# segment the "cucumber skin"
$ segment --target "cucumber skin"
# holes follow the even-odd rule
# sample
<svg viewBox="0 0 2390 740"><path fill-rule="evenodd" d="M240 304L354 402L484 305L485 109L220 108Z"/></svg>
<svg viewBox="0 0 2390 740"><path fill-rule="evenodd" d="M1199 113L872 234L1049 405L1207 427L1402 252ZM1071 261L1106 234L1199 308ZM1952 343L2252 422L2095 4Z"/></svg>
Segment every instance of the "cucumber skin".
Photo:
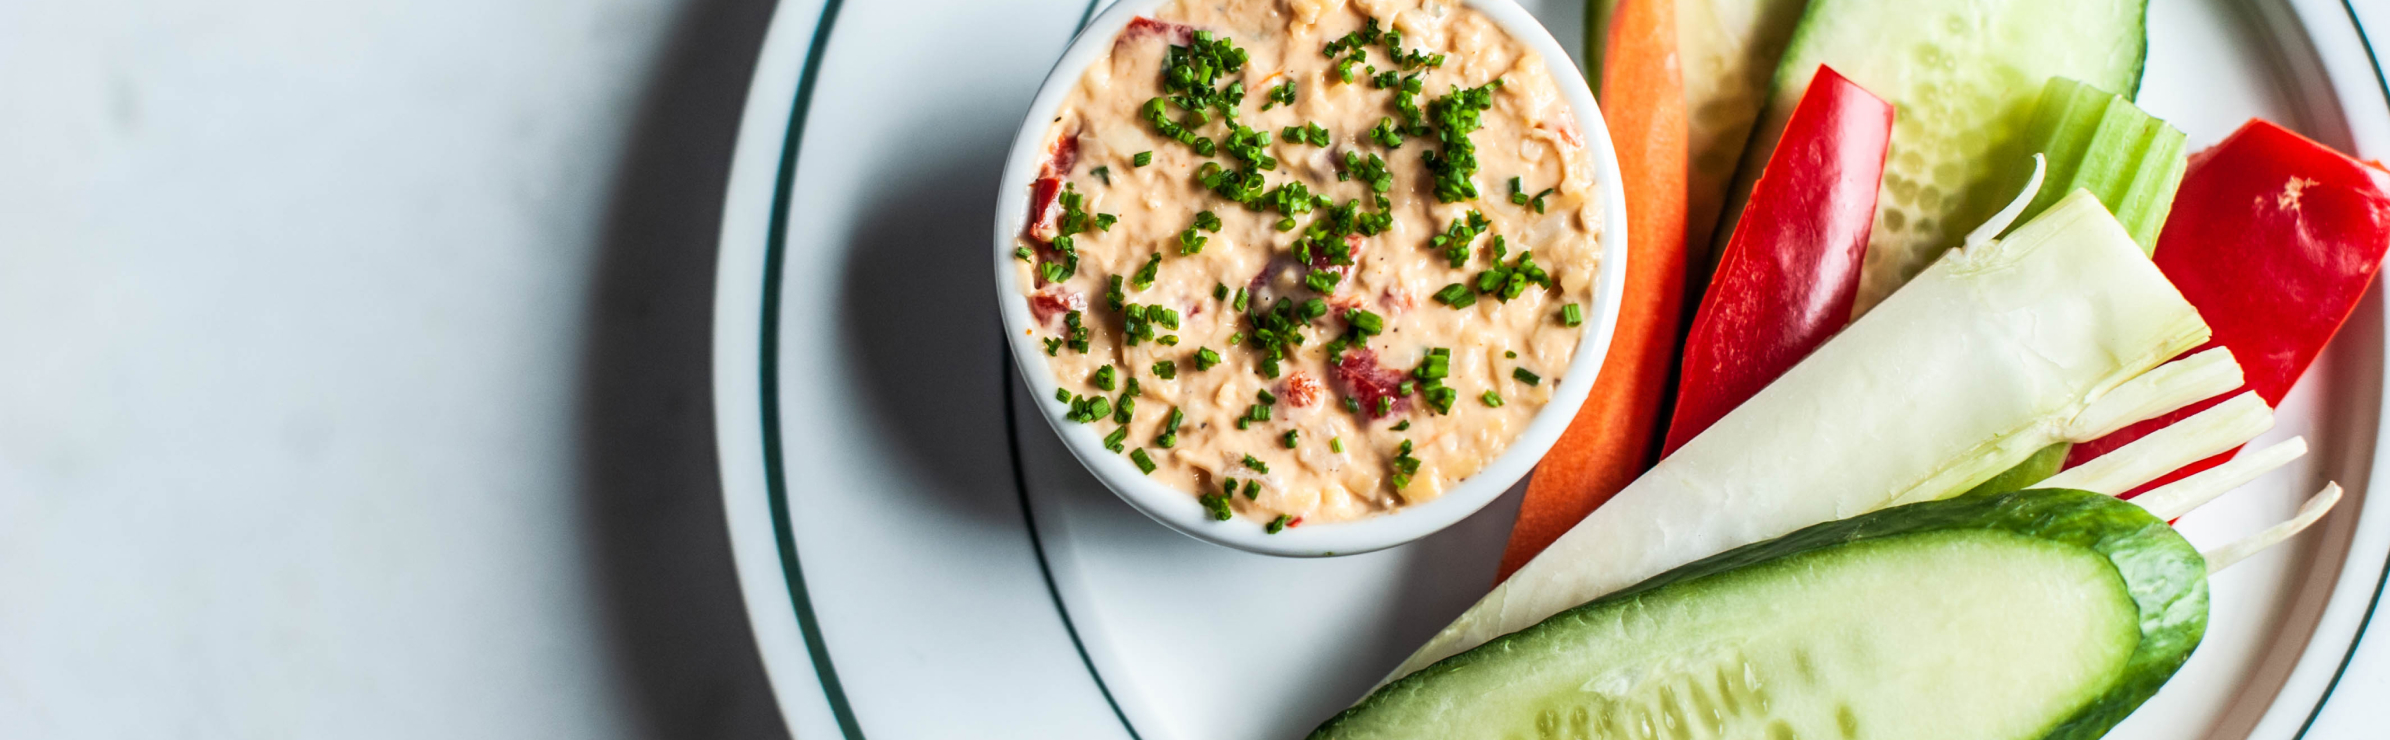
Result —
<svg viewBox="0 0 2390 740"><path fill-rule="evenodd" d="M2116 681L2105 693L2040 736L2040 740L2097 740L2154 694L2188 658L2205 634L2208 598L2205 561L2194 548L2162 520L2135 505L2097 493L2064 489L2032 489L1958 497L1894 507L1852 518L1817 524L1773 540L1751 544L1694 562L1554 616L1537 625L1445 659L1379 688L1359 703L1327 721L1307 737L1317 740L1333 739L1340 724L1441 675L1467 670L1482 657L1509 650L1509 643L1585 612L1727 571L1858 541L1948 530L1993 529L2089 549L2104 556L2115 566L2140 612L2141 639Z"/></svg>

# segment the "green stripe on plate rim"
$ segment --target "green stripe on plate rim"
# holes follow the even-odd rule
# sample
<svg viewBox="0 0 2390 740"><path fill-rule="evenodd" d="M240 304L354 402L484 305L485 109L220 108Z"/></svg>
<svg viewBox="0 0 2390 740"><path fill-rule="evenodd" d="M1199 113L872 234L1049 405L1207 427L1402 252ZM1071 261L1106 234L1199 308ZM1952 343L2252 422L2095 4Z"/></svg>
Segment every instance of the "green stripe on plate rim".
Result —
<svg viewBox="0 0 2390 740"><path fill-rule="evenodd" d="M795 174L817 76L843 0L826 0L802 66L776 178L764 260L759 347L759 392L766 488L775 541L799 628L827 702L845 739L864 740L865 736L842 687L811 604L789 520L789 505L779 433L777 373L779 296ZM1115 699L1085 647L1058 590L1031 512L1014 422L1010 367L1000 355L997 361L1004 378L1008 449L1026 530L1048 594L1082 662L1111 711L1132 740L1141 738ZM1083 31L1103 0L1090 0L1074 27Z"/></svg>

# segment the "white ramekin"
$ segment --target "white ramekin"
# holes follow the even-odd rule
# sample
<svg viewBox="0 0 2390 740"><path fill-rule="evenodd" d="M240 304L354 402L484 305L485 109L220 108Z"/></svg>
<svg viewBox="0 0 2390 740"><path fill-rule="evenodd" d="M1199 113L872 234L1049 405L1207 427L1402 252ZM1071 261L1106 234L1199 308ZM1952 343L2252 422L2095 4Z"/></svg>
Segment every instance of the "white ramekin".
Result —
<svg viewBox="0 0 2390 740"><path fill-rule="evenodd" d="M1038 337L1027 331L1035 325L1013 251L1027 219L1031 184L1044 154L1043 139L1057 109L1088 66L1102 57L1131 18L1151 12L1170 0L1122 0L1094 19L1069 46L1039 88L1013 144L1000 182L991 253L1004 328L1014 360L1037 408L1072 453L1099 480L1137 510L1174 529L1200 539L1256 553L1286 556L1322 556L1355 554L1400 545L1441 530L1477 511L1525 476L1562 433L1585 400L1608 351L1624 286L1627 232L1623 191L1612 141L1589 87L1566 51L1539 22L1512 0L1465 0L1464 4L1477 10L1541 56L1560 91L1573 110L1596 166L1596 184L1604 215L1600 229L1601 263L1579 346L1557 393L1502 454L1436 499L1362 521L1306 525L1267 535L1260 523L1242 517L1224 522L1211 519L1192 493L1158 483L1142 474L1126 456L1105 450L1101 438L1105 425L1070 422L1061 404L1047 403L1058 387Z"/></svg>

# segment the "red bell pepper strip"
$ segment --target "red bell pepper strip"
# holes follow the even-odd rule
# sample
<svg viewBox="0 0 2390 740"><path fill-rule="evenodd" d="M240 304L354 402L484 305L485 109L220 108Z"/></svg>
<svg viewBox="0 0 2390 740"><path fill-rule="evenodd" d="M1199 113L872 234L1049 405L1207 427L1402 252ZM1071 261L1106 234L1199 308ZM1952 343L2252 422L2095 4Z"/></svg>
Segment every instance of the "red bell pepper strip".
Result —
<svg viewBox="0 0 2390 740"><path fill-rule="evenodd" d="M1894 121L1894 107L1827 67L1820 65L1753 190L1700 307L1687 339L1677 402L1662 453L1668 455L1769 384L1843 328L1849 319L1874 218L1877 194Z"/></svg>
<svg viewBox="0 0 2390 740"><path fill-rule="evenodd" d="M2219 345L2229 348L2244 370L2244 388L2072 448L2068 467L2088 461L2243 391L2252 390L2276 406L2353 311L2378 270L2390 241L2390 171L2348 157L2266 121L2252 120L2219 144L2192 157L2152 258L2213 329L2213 340L2193 352ZM2195 463L2131 492L2128 496L2228 461L2235 450Z"/></svg>

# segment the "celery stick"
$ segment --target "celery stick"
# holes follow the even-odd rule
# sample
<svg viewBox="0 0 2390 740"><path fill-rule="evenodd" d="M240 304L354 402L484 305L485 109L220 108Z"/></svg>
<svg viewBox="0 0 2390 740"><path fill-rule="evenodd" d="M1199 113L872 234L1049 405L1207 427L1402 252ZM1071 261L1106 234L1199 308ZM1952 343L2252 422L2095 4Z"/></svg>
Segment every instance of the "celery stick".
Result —
<svg viewBox="0 0 2390 740"><path fill-rule="evenodd" d="M2053 76L2045 85L2024 135L2026 152L2043 154L2047 166L2037 194L2014 223L2023 223L2075 190L2089 190L2117 219L2146 255L2151 252L2187 165L2183 133L2138 109L2126 99L2071 79ZM2063 441L1992 481L1995 490L2013 490L2058 472L2049 461L2063 462L2073 443ZM2021 188L2032 172L2025 160L2018 160L1999 176L2011 193Z"/></svg>
<svg viewBox="0 0 2390 740"><path fill-rule="evenodd" d="M2117 218L2145 254L2151 252L2186 167L2184 133L2142 111L2125 98L2068 78L2052 77L2045 86L2026 132L2026 152L2041 152L2048 158L2048 171L2041 188L2024 213L2027 220L2077 189L2089 189ZM2012 192L2024 179L2020 163L2004 183Z"/></svg>
<svg viewBox="0 0 2390 740"><path fill-rule="evenodd" d="M1999 241L1951 252L1897 293L1599 508L1432 639L1398 670L1396 677L1687 562L1814 524L1879 509L1905 497L1937 498L1965 491L2058 441L2097 400L2210 337L2206 324L2091 195L2078 192Z"/></svg>

